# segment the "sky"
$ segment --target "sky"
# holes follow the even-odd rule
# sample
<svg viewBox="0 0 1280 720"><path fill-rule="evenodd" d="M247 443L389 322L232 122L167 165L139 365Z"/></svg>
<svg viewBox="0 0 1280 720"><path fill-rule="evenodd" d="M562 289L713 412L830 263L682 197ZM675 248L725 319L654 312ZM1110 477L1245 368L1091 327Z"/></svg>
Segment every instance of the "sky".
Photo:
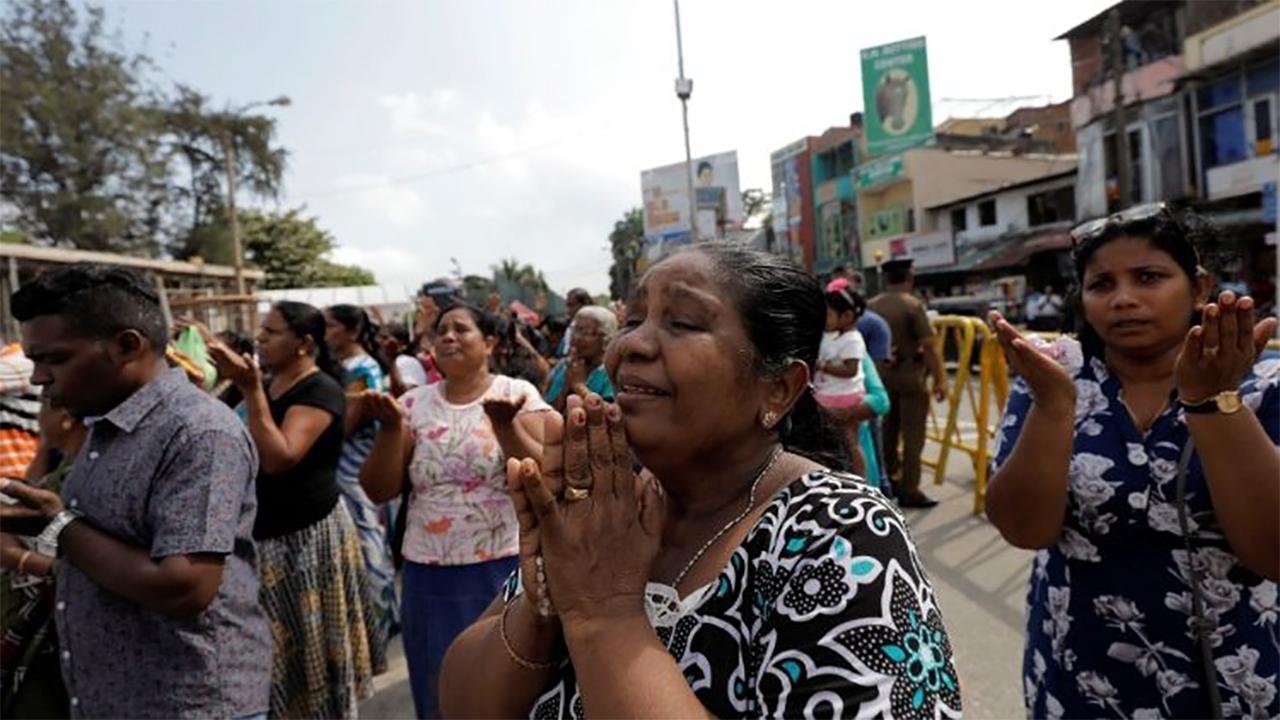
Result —
<svg viewBox="0 0 1280 720"><path fill-rule="evenodd" d="M149 53L167 77L194 86L228 108L288 94L290 107L264 109L278 119L279 141L290 153L279 209L304 206L341 244L333 259L367 266L383 284L412 286L454 272L488 275L492 264L513 257L542 269L556 292L580 285L597 294L608 290L608 232L628 208L640 205L640 171L684 160L680 105L674 93L677 59L673 5L665 0L113 0L103 3L130 48ZM927 36L934 121L1069 98L1071 77L1068 45L1053 38L1107 8L1112 0L889 0L685 0L680 4L686 75L695 81L689 109L693 156L737 150L742 188L771 188L769 153L805 136L819 134L862 109L859 49L922 35ZM242 200L273 210L275 202Z"/></svg>

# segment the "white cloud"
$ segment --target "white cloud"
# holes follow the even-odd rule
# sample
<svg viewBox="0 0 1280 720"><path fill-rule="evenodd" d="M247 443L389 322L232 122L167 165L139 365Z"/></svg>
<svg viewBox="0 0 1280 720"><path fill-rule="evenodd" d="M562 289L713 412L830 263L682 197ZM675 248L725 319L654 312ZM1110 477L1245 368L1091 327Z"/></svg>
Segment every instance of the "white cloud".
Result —
<svg viewBox="0 0 1280 720"><path fill-rule="evenodd" d="M391 224L400 227L408 227L414 225L425 215L427 207L425 199L414 188L404 185L382 185L389 180L385 175L366 173L356 173L340 177L336 182L337 187L353 189L364 205L379 214Z"/></svg>
<svg viewBox="0 0 1280 720"><path fill-rule="evenodd" d="M427 264L421 256L393 246L382 246L370 249L346 245L341 245L333 251L330 258L333 262L356 265L372 271L380 285L401 285L414 288L418 287L428 275Z"/></svg>
<svg viewBox="0 0 1280 720"><path fill-rule="evenodd" d="M449 129L440 123L436 117L458 106L459 95L451 89L441 89L425 97L412 91L395 94L386 94L378 97L378 104L390 113L393 126L396 130L419 134L434 136L445 135Z"/></svg>

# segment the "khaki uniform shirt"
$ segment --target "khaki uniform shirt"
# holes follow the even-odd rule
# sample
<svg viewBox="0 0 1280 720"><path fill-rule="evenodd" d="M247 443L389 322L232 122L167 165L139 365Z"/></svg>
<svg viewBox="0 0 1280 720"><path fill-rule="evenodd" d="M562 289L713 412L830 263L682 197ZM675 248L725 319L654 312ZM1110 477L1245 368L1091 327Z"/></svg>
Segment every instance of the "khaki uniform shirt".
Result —
<svg viewBox="0 0 1280 720"><path fill-rule="evenodd" d="M888 389L901 392L924 389L924 359L920 349L921 342L932 337L932 331L923 302L911 294L902 292L886 292L875 297L869 303L869 308L883 317L890 326L892 341L892 360L877 366Z"/></svg>

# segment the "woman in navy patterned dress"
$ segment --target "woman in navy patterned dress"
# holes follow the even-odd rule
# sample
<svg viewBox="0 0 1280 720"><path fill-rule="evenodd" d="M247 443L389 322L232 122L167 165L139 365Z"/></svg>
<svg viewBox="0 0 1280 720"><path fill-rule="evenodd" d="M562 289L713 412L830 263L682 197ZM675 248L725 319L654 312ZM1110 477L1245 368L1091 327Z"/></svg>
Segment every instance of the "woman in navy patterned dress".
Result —
<svg viewBox="0 0 1280 720"><path fill-rule="evenodd" d="M626 321L607 351L606 365L619 402L609 406L596 395L569 398L564 416L550 414L542 459L507 462L520 525L520 572L508 582L507 593L450 648L441 677L441 706L446 716L631 717L887 716L929 718L960 716L960 690L941 613L902 517L878 491L813 459L840 461L844 441L819 408L808 385L825 325L825 301L817 281L782 259L731 245L705 244L676 255L650 268L629 304ZM647 468L637 478L632 459Z"/></svg>
<svg viewBox="0 0 1280 720"><path fill-rule="evenodd" d="M1038 550L1030 584L1024 687L1030 717L1276 717L1278 710L1276 680L1280 665L1275 581L1280 564L1280 360L1254 360L1276 326L1273 318L1255 324L1253 300L1224 293L1211 304L1212 278L1201 269L1194 236L1212 229L1162 206L1149 206L1080 227L1074 232L1081 342L1065 341L1042 353L997 316L997 332L1020 378L1010 397L996 451L996 468L987 498L988 516L1012 544Z"/></svg>

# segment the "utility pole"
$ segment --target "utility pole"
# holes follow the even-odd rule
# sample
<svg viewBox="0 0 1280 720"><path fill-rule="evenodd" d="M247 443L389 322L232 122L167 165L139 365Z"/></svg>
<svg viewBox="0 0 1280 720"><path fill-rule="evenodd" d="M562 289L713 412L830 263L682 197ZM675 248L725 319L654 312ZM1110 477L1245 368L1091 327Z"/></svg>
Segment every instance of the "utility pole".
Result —
<svg viewBox="0 0 1280 720"><path fill-rule="evenodd" d="M292 103L288 96L283 95L271 100L251 103L236 110L231 110L225 113L225 124L222 128L222 141L227 187L227 200L232 239L234 277L237 297L242 299L236 306L239 310L236 314L241 330L252 332L254 320L255 306L253 300L243 301L248 292L244 274L244 254L236 203L237 187L236 183L237 165L234 132L235 123L250 109L264 106L287 107Z"/></svg>
<svg viewBox="0 0 1280 720"><path fill-rule="evenodd" d="M682 38L679 7L679 0L674 0L674 5L676 25L679 75L675 83L676 93L682 104L683 127L686 156L686 168L691 241L695 242L699 240L697 217L697 203L694 188L694 170L692 162L688 116L688 101L691 96L693 85L692 79L685 78L683 61Z"/></svg>
<svg viewBox="0 0 1280 720"><path fill-rule="evenodd" d="M1123 79L1125 72L1124 51L1121 39L1122 25L1118 5L1109 12L1106 23L1108 40L1108 63L1111 69L1114 88L1113 126L1115 135L1116 163L1119 191L1119 210L1124 210L1132 204L1131 191L1131 160L1123 86Z"/></svg>
<svg viewBox="0 0 1280 720"><path fill-rule="evenodd" d="M234 139L230 128L223 128L222 139L226 176L228 209L232 239L235 286L237 297L243 298L246 294L246 284L244 274L244 256L236 203L237 186L236 181L237 162ZM242 331L252 330L249 323L250 316L242 305L237 304L238 323Z"/></svg>

